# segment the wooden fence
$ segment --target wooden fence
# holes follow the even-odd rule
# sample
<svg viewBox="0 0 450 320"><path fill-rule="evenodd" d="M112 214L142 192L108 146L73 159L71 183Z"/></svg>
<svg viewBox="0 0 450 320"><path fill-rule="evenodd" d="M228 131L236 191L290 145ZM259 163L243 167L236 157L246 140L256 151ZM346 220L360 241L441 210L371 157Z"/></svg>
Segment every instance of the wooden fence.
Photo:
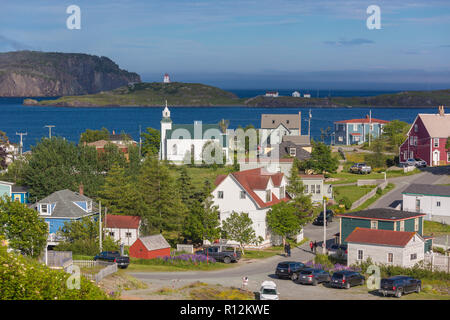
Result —
<svg viewBox="0 0 450 320"><path fill-rule="evenodd" d="M429 265L432 271L444 271L450 273L450 256L446 256L434 253L430 254L425 254L424 258L424 262L428 265Z"/></svg>
<svg viewBox="0 0 450 320"><path fill-rule="evenodd" d="M194 250L193 245L183 244L177 244L177 248L176 251L179 252L186 252L192 254L194 253Z"/></svg>
<svg viewBox="0 0 450 320"><path fill-rule="evenodd" d="M361 205L366 201L374 196L375 196L376 193L378 188L382 189L382 190L387 186L388 182L386 181L384 181L384 182L380 184L373 189L368 193L359 199L352 203L351 210L355 209Z"/></svg>
<svg viewBox="0 0 450 320"><path fill-rule="evenodd" d="M72 260L72 252L70 251L58 251L48 250L47 253L47 265L50 267L63 267L67 262Z"/></svg>
<svg viewBox="0 0 450 320"><path fill-rule="evenodd" d="M84 260L73 260L71 264L75 265L81 268L87 268L104 267L96 273L89 273L82 270L81 273L85 277L98 283L100 281L105 277L116 272L117 272L118 268L116 263L104 262L105 261ZM65 271L69 266L70 265L65 265Z"/></svg>

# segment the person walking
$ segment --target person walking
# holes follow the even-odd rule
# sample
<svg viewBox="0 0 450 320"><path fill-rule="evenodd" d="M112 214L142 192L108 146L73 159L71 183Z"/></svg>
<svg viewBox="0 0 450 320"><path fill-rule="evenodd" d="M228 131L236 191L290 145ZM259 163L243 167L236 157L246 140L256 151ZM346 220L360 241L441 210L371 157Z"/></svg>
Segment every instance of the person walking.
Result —
<svg viewBox="0 0 450 320"><path fill-rule="evenodd" d="M287 256L287 243L285 243L284 248L285 256Z"/></svg>
<svg viewBox="0 0 450 320"><path fill-rule="evenodd" d="M290 245L291 244L287 243L286 248L287 252L287 256L290 257L291 255L291 250Z"/></svg>
<svg viewBox="0 0 450 320"><path fill-rule="evenodd" d="M311 252L313 252L313 247L314 245L312 241L311 240L309 245L310 245Z"/></svg>
<svg viewBox="0 0 450 320"><path fill-rule="evenodd" d="M318 252L317 251L317 243L315 240L313 245L314 247L314 253Z"/></svg>

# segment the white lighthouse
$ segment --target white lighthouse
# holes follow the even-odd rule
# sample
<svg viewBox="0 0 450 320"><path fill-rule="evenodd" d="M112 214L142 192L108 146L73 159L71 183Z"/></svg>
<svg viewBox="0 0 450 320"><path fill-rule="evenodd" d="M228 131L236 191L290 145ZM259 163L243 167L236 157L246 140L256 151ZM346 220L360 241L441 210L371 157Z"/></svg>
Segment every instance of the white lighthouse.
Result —
<svg viewBox="0 0 450 320"><path fill-rule="evenodd" d="M164 78L163 82L166 83L170 83L170 78L169 74L166 73L164 76Z"/></svg>

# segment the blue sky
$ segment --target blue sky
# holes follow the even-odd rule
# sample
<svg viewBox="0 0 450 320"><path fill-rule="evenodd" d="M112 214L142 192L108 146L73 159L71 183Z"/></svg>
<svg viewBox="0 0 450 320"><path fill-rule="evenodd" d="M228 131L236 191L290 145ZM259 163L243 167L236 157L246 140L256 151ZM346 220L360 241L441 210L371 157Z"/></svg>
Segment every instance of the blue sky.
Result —
<svg viewBox="0 0 450 320"><path fill-rule="evenodd" d="M125 69L139 73L145 81L160 81L163 73L169 72L173 80L208 83L226 88L317 88L346 89L356 88L373 89L423 89L450 88L450 0L390 0L386 1L364 0L195 0L110 0L106 1L62 0L0 0L0 51L31 50L86 53L108 56ZM66 7L74 4L81 8L81 30L67 30L66 25ZM381 30L369 30L366 26L368 5L378 5L381 9Z"/></svg>

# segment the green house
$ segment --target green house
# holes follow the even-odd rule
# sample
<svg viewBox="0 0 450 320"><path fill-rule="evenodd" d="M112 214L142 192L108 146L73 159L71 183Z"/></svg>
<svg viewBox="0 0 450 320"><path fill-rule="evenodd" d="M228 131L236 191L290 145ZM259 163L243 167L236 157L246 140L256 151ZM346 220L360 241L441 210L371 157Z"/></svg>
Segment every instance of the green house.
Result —
<svg viewBox="0 0 450 320"><path fill-rule="evenodd" d="M425 241L425 252L430 251L432 247L432 238L423 235L423 223L425 214L397 210L385 208L376 208L336 215L340 219L339 243L343 244L347 244L346 239L357 227L364 228L382 230L402 231L411 232L417 232Z"/></svg>

